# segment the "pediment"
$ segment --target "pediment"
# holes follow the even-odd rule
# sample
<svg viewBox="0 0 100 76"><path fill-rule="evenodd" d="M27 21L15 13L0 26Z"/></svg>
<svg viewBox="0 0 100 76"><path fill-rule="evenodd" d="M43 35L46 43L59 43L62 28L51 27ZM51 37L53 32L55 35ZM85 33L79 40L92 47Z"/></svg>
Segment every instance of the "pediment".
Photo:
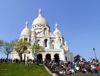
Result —
<svg viewBox="0 0 100 76"><path fill-rule="evenodd" d="M38 33L37 32L36 36L43 36L43 31L42 31ZM49 32L50 33L50 37L55 37L55 35L53 33Z"/></svg>
<svg viewBox="0 0 100 76"><path fill-rule="evenodd" d="M42 31L38 33L37 32L36 36L42 36L43 35L43 31Z"/></svg>

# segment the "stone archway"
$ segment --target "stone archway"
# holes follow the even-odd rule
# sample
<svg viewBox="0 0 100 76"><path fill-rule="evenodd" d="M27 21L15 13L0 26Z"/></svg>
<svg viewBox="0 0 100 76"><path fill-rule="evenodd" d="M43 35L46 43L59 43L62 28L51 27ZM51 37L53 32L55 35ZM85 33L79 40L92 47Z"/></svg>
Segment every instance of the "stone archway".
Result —
<svg viewBox="0 0 100 76"><path fill-rule="evenodd" d="M42 54L38 54L37 57L38 62L39 64L42 63Z"/></svg>
<svg viewBox="0 0 100 76"><path fill-rule="evenodd" d="M54 57L55 62L59 62L59 54L55 54Z"/></svg>
<svg viewBox="0 0 100 76"><path fill-rule="evenodd" d="M42 54L38 54L37 57L38 60L42 60Z"/></svg>
<svg viewBox="0 0 100 76"><path fill-rule="evenodd" d="M46 62L47 60L50 61L51 59L51 54L46 54Z"/></svg>

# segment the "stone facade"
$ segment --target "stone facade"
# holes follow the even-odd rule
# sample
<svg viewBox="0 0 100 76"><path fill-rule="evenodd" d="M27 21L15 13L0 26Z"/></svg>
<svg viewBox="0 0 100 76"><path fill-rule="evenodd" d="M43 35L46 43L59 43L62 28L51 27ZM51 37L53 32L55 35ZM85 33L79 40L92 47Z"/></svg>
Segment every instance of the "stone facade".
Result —
<svg viewBox="0 0 100 76"><path fill-rule="evenodd" d="M40 8L39 12L39 16L33 21L31 28L31 30L29 30L28 26L28 22L26 22L26 26L22 31L19 39L22 39L27 41L32 44L34 40L35 44L35 45L39 45L44 47L45 48L45 52L39 52L39 54L42 60L47 59L58 61L61 60L72 61L74 60L73 55L73 53L70 53L67 43L68 42L64 42L64 39L62 33L58 30L58 26L59 25L55 24L55 30L53 34L50 30L50 29L49 25L45 18L42 17L42 12ZM24 53L23 52L22 59L28 60L26 59L34 59L34 57L32 55L31 49L26 50L31 52L29 53L30 54ZM12 54L11 52L11 58L13 59L17 59L15 58L19 59L19 57L16 51L13 50ZM62 43L62 48L60 48L60 46Z"/></svg>

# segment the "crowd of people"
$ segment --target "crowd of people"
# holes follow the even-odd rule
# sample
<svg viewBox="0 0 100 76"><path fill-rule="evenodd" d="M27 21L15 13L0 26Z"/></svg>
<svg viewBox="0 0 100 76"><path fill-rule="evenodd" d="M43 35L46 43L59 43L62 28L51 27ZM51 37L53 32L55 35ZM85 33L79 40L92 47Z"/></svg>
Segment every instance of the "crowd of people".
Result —
<svg viewBox="0 0 100 76"><path fill-rule="evenodd" d="M98 63L98 60L97 62L94 58L92 61L80 61L78 60L77 62L73 62L67 61L59 60L59 62L55 62L54 60L45 60L45 64L50 70L55 72L60 75L68 75L73 74L79 72L86 73L87 74L98 73L96 72L100 71L100 63ZM2 58L0 59L0 63L19 63L20 62L19 59L13 59L15 60ZM35 60L35 64L39 65L40 64L42 63L43 65L43 61L39 60ZM34 63L34 60L30 59L28 59L27 62L31 62ZM22 62L25 62L25 60L22 60Z"/></svg>
<svg viewBox="0 0 100 76"><path fill-rule="evenodd" d="M76 62L72 62L68 61L67 63L67 61L63 61L61 60L57 63L53 60L49 61L48 59L46 62L46 66L50 68L52 70L57 73L59 73L59 75L65 75L69 76L71 74L79 72L85 73L91 75L89 74L96 73L99 71L100 71L100 64L94 60L92 62L90 61L79 61L79 60Z"/></svg>
<svg viewBox="0 0 100 76"><path fill-rule="evenodd" d="M10 59L12 58L6 59L8 58L4 59L6 58L1 58L0 61L0 63L20 63L20 60L18 59ZM33 63L33 65L35 61L35 65L36 64L39 65L39 64L43 64L43 61L41 60L37 60L33 61L35 60L29 59L27 61L25 60L21 60L21 63L25 63L25 62L29 63Z"/></svg>
<svg viewBox="0 0 100 76"><path fill-rule="evenodd" d="M4 58L1 58L0 61L0 63L12 63L13 61L13 60L9 58L10 59L5 58L7 59Z"/></svg>

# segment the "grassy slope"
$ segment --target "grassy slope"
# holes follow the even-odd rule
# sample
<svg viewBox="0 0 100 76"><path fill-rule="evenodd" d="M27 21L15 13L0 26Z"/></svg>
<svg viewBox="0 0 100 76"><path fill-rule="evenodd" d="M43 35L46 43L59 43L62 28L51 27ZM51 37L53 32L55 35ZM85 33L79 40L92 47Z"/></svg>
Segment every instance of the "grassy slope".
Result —
<svg viewBox="0 0 100 76"><path fill-rule="evenodd" d="M14 64L10 64L4 63L5 64L1 63L0 64L0 76L52 76L49 74L48 73L44 68L45 67L37 65L31 64L28 65L30 66L25 66L25 64L16 64L18 63Z"/></svg>

